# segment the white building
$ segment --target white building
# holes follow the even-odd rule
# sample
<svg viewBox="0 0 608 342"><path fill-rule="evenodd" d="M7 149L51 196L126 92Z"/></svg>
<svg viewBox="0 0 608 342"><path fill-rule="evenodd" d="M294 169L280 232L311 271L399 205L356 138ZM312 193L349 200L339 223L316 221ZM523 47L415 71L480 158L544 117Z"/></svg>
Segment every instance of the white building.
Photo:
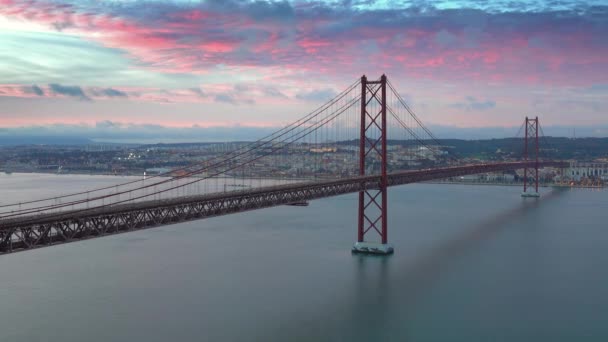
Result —
<svg viewBox="0 0 608 342"><path fill-rule="evenodd" d="M571 162L570 167L566 171L564 176L567 178L578 181L585 178L590 179L597 179L608 180L608 163L604 162Z"/></svg>

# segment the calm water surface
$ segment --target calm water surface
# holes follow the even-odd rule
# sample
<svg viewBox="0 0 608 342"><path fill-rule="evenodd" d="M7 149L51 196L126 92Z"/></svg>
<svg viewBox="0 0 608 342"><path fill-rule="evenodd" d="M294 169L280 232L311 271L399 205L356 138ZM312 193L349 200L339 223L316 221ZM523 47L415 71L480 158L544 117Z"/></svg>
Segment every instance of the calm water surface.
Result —
<svg viewBox="0 0 608 342"><path fill-rule="evenodd" d="M397 250L391 258L352 256L349 250L356 236L356 195L349 195L315 201L308 207L279 207L147 230L8 255L0 256L0 341L371 341L608 341L608 191L543 189L542 199L521 199L518 187L505 187L419 184L392 188L389 193L389 238ZM1 202L31 198L121 182L125 179L96 176L12 175L0 175Z"/></svg>

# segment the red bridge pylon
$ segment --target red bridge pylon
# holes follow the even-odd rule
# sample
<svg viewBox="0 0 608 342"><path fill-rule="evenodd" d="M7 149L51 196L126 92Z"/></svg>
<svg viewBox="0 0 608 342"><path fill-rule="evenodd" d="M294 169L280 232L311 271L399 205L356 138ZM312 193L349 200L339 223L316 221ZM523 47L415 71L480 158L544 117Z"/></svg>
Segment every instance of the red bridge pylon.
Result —
<svg viewBox="0 0 608 342"><path fill-rule="evenodd" d="M377 167L379 163L381 179L377 189L368 189L359 192L358 217L358 238L353 248L353 253L383 254L393 254L393 248L388 244L387 219L387 208L388 204L387 193L388 182L387 171L387 108L386 104L387 90L387 77L383 74L378 81L368 81L365 75L361 79L361 117L359 159L359 172L360 176L377 174ZM380 241L365 241L366 233L378 233Z"/></svg>
<svg viewBox="0 0 608 342"><path fill-rule="evenodd" d="M531 119L526 117L525 125L524 158L524 162L532 161L529 155L533 154L532 158L534 158L534 168L524 168L524 189L522 193L522 197L540 197L539 188L539 122L538 117ZM534 185L533 192L528 183L528 177ZM530 149L530 144L534 145Z"/></svg>

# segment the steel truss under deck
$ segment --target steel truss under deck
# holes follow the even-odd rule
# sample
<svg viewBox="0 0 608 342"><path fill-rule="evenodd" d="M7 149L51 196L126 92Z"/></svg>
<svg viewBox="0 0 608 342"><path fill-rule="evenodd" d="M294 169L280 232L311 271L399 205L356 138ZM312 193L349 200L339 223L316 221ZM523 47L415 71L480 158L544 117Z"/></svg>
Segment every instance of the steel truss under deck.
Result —
<svg viewBox="0 0 608 342"><path fill-rule="evenodd" d="M110 206L98 209L85 209L20 217L0 221L0 254L8 253L109 235L229 214L334 196L382 188L382 176L364 176L346 179L309 183L300 183L224 193L184 197L166 200L149 201L130 204ZM537 165L535 161L523 162L501 163L461 166L402 172L388 174L387 185L391 186L480 173L520 169ZM539 162L538 167L568 167L568 163L558 162Z"/></svg>

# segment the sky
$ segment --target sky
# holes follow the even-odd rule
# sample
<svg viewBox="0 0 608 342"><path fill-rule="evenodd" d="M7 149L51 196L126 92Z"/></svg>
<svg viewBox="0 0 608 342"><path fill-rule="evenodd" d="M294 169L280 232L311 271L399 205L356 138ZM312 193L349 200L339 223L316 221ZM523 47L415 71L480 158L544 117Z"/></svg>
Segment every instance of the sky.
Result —
<svg viewBox="0 0 608 342"><path fill-rule="evenodd" d="M199 133L237 132L236 136L249 138L292 121L306 114L365 74L374 79L385 73L427 126L434 127L444 138L502 135L520 126L525 116L539 116L548 135L567 135L576 128L579 135L608 137L608 2L595 0L495 1L470 0L408 1L338 0L331 1L161 0L0 0L0 134L83 134L108 137L140 132L178 139L184 132Z"/></svg>

